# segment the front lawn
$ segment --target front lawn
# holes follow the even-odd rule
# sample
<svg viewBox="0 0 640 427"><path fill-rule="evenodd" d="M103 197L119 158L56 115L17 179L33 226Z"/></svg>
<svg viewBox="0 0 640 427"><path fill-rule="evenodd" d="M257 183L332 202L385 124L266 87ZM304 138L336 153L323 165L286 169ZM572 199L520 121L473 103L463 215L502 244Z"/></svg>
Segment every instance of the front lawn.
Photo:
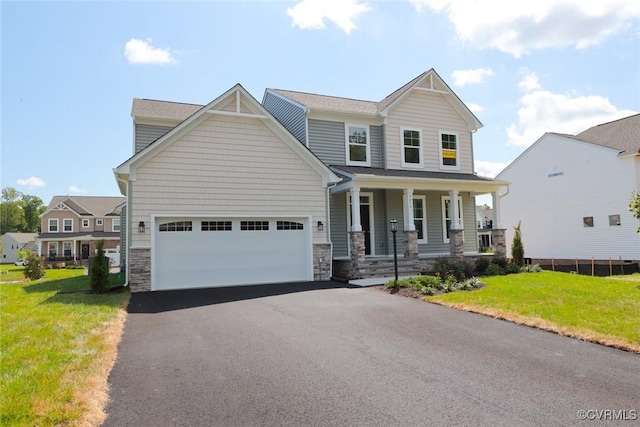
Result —
<svg viewBox="0 0 640 427"><path fill-rule="evenodd" d="M104 420L103 408L106 403L107 377L115 359L117 347L126 315L126 307L129 297L128 290L99 295L89 293L89 277L83 275L83 270L46 270L45 277L35 282L0 283L0 322L2 329L0 336L0 348L2 356L0 362L0 425L15 426L98 425ZM118 274L110 276L111 284L123 283ZM1 266L17 276L12 266Z"/></svg>
<svg viewBox="0 0 640 427"><path fill-rule="evenodd" d="M604 278L546 271L541 273L525 273L500 276L483 277L482 282L486 284L484 288L470 292L457 292L424 297L428 301L540 328L581 339L621 348L640 353L640 293L638 275L613 278Z"/></svg>

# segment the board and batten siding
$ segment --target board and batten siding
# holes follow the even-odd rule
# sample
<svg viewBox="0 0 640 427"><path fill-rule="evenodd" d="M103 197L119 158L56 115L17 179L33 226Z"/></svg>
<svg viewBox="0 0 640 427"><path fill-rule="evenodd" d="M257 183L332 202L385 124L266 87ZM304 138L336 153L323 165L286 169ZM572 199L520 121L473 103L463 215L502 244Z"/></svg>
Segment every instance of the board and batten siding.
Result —
<svg viewBox="0 0 640 427"><path fill-rule="evenodd" d="M459 114L444 98L442 94L422 91L412 91L401 103L390 110L385 127L386 133L387 169L402 169L401 144L400 128L418 128L422 130L423 156L424 170L433 171L441 171L439 132L455 132L458 136L458 158L460 166L459 173L474 173L471 135L468 124Z"/></svg>
<svg viewBox="0 0 640 427"><path fill-rule="evenodd" d="M639 189L634 158L618 158L618 151L554 134L546 134L497 177L510 182L508 193L501 198L501 212L502 226L506 229L507 249L509 253L515 227L520 220L525 257L535 258L576 259L626 259L631 260L640 258L640 234L636 233L639 221L633 218L627 207L632 191ZM620 215L621 226L609 226L609 215ZM583 217L593 217L594 227L584 227Z"/></svg>
<svg viewBox="0 0 640 427"><path fill-rule="evenodd" d="M280 123L302 143L306 145L306 114L304 109L270 92L267 92L263 105Z"/></svg>
<svg viewBox="0 0 640 427"><path fill-rule="evenodd" d="M318 221L326 222L326 195L321 176L313 171L307 163L292 150L262 122L256 119L221 116L212 116L137 168L136 179L132 183L132 190L136 196L130 207L132 224L150 221L150 214L174 213L230 215L312 215L310 226ZM152 232L142 234L132 233L132 246L149 248ZM313 227L314 242L326 242L326 233Z"/></svg>
<svg viewBox="0 0 640 427"><path fill-rule="evenodd" d="M174 126L165 126L142 124L135 124L135 154L142 150L150 144L170 131Z"/></svg>

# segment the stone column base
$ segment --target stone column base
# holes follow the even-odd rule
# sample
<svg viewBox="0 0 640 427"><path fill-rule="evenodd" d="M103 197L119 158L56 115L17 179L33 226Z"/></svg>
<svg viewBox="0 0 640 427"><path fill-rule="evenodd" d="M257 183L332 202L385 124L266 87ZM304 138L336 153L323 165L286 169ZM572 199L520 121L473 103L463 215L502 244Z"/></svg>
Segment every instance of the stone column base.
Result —
<svg viewBox="0 0 640 427"><path fill-rule="evenodd" d="M314 280L319 281L326 281L331 279L332 274L331 243L314 243L313 246L314 274Z"/></svg>
<svg viewBox="0 0 640 427"><path fill-rule="evenodd" d="M146 248L130 248L129 279L129 285L131 292L144 292L151 291L150 257L150 249Z"/></svg>
<svg viewBox="0 0 640 427"><path fill-rule="evenodd" d="M506 257L506 229L492 229L492 248L494 256Z"/></svg>
<svg viewBox="0 0 640 427"><path fill-rule="evenodd" d="M453 229L449 231L450 243L450 256L456 258L464 258L464 239L463 241L464 229Z"/></svg>
<svg viewBox="0 0 640 427"><path fill-rule="evenodd" d="M414 230L412 231L404 231L405 240L404 241L404 257L410 259L418 259L419 255L418 240L418 232Z"/></svg>

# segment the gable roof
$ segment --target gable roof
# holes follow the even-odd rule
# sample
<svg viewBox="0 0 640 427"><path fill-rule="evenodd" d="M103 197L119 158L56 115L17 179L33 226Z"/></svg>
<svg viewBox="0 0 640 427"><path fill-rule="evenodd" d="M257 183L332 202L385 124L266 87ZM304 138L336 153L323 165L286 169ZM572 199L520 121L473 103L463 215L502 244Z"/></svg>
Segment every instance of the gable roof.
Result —
<svg viewBox="0 0 640 427"><path fill-rule="evenodd" d="M597 125L586 130L574 136L579 140L619 150L621 154L640 154L640 114L636 114L628 117Z"/></svg>
<svg viewBox="0 0 640 427"><path fill-rule="evenodd" d="M341 113L358 114L377 116L384 116L408 95L414 89L421 89L441 94L467 122L472 130L476 130L484 125L477 118L441 78L433 68L414 78L378 102L331 96L273 88L269 88L265 92L272 92L289 99L312 110L337 112ZM428 81L430 89L420 87Z"/></svg>
<svg viewBox="0 0 640 427"><path fill-rule="evenodd" d="M285 128L247 91L238 83L208 104L198 109L172 129L137 153L113 170L122 194L126 194L126 187L125 182L131 178L135 178L136 169L159 152L197 126L213 114L259 119L277 135L313 169L321 175L325 183L339 182L339 178L314 154L307 147L302 144ZM235 102L235 112L224 109L230 101Z"/></svg>
<svg viewBox="0 0 640 427"><path fill-rule="evenodd" d="M114 214L116 207L126 200L123 196L107 196L103 197L97 196L80 196L58 195L53 197L47 208L41 217L53 210L58 205L62 203L75 212L80 216L87 216L104 217L110 214Z"/></svg>
<svg viewBox="0 0 640 427"><path fill-rule="evenodd" d="M20 244L26 245L27 244L35 241L35 239L38 235L38 233L26 233L12 232L8 232L3 235L3 237L9 237L13 239L15 241Z"/></svg>

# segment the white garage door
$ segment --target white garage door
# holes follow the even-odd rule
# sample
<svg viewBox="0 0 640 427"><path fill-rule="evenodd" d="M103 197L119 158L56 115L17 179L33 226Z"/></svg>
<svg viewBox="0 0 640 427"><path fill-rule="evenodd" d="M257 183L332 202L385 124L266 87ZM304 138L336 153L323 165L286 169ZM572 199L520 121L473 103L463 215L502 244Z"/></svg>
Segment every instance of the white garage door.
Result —
<svg viewBox="0 0 640 427"><path fill-rule="evenodd" d="M196 288L313 280L311 234L307 218L172 218L156 218L155 225L152 289L159 290Z"/></svg>

